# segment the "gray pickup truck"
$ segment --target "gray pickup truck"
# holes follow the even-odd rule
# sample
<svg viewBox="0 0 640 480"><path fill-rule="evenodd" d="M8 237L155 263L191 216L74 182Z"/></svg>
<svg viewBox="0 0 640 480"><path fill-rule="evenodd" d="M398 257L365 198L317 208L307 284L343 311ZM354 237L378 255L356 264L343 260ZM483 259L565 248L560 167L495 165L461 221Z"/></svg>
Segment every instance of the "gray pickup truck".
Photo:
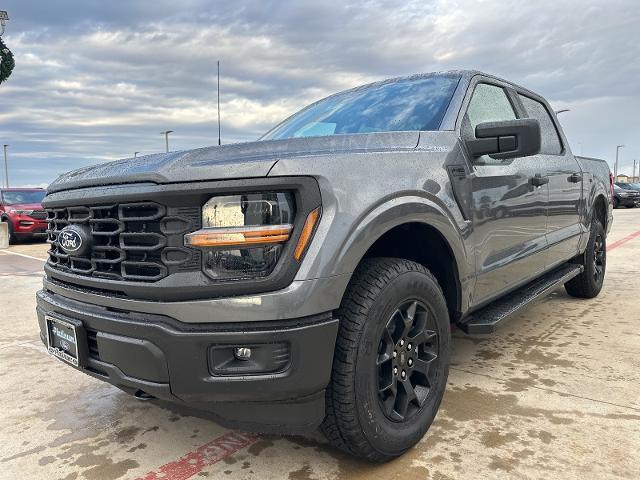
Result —
<svg viewBox="0 0 640 480"><path fill-rule="evenodd" d="M386 461L404 453L424 435L436 415L447 383L452 324L469 334L489 333L514 312L561 285L574 297L593 298L601 291L606 265L606 236L612 221L612 178L605 162L574 157L553 111L542 97L507 81L475 71L457 71L399 78L363 86L322 99L288 118L255 142L152 155L84 168L61 176L50 186L43 204L48 213L50 248L43 288L36 296L41 337L50 354L143 400L170 401L208 412L226 426L269 432L298 433L320 426L331 442L347 452L374 461Z"/></svg>

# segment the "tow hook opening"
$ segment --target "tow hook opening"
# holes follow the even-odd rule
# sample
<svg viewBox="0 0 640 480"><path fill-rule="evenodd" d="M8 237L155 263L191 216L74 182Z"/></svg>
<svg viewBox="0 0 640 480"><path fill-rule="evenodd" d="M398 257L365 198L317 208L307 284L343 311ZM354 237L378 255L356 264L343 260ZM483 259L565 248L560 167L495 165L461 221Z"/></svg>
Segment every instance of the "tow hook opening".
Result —
<svg viewBox="0 0 640 480"><path fill-rule="evenodd" d="M156 397L142 390L139 389L135 391L134 396L137 399L141 401L145 401L155 399Z"/></svg>

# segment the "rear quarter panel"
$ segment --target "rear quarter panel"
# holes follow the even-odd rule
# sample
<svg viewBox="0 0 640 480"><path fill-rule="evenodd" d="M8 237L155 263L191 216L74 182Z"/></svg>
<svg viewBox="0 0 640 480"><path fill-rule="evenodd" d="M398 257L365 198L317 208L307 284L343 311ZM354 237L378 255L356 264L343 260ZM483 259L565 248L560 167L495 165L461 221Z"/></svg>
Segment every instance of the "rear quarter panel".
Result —
<svg viewBox="0 0 640 480"><path fill-rule="evenodd" d="M592 221L595 202L598 197L603 196L607 207L607 224L604 229L609 233L613 219L610 192L610 179L609 181L610 169L606 161L599 159L579 156L575 156L583 172L583 211L581 217L583 224L583 228L588 232ZM588 240L588 236L583 236L584 238L580 247L582 252L586 248L586 244Z"/></svg>

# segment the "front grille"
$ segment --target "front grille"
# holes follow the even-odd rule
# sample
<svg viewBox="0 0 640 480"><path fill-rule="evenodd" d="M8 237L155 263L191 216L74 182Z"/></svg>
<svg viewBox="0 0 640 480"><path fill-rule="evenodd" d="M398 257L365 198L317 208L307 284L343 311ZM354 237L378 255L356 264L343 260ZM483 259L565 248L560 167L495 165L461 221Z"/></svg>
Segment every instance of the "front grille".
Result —
<svg viewBox="0 0 640 480"><path fill-rule="evenodd" d="M164 278L174 271L199 268L200 260L198 252L181 246L184 233L193 230L199 215L199 208L179 208L168 211L167 207L154 202L135 202L118 204L56 208L48 209L48 240L51 244L48 263L53 268L78 275L125 281L153 282ZM82 256L73 256L66 254L59 244L58 237L62 229L71 224L83 226L90 232L92 243L90 251Z"/></svg>
<svg viewBox="0 0 640 480"><path fill-rule="evenodd" d="M32 218L38 220L45 220L47 217L47 212L44 210L33 210L30 216Z"/></svg>

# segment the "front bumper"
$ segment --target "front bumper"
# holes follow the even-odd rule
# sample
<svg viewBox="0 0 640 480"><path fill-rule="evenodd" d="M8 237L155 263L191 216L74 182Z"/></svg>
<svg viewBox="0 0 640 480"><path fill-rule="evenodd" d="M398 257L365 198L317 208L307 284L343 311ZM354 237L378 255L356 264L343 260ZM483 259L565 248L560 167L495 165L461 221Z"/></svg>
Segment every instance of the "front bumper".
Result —
<svg viewBox="0 0 640 480"><path fill-rule="evenodd" d="M639 202L640 204L640 200L636 197L619 197L619 206L626 207L633 207L638 206Z"/></svg>
<svg viewBox="0 0 640 480"><path fill-rule="evenodd" d="M32 218L24 215L19 216L11 219L14 234L22 238L37 237L45 237L48 226L47 221Z"/></svg>
<svg viewBox="0 0 640 480"><path fill-rule="evenodd" d="M37 293L37 308L42 340L46 342L45 314L64 319L80 320L88 335L89 353L82 371L133 394L149 396L211 412L222 425L253 430L297 433L316 427L324 418L324 390L329 382L338 323L330 313L289 320L260 322L232 322L222 323L187 324L165 315L129 311L96 305L68 298L46 289ZM212 351L232 351L234 346L253 346L258 349L274 344L282 346L279 352L280 363L276 370L248 374L216 373Z"/></svg>

